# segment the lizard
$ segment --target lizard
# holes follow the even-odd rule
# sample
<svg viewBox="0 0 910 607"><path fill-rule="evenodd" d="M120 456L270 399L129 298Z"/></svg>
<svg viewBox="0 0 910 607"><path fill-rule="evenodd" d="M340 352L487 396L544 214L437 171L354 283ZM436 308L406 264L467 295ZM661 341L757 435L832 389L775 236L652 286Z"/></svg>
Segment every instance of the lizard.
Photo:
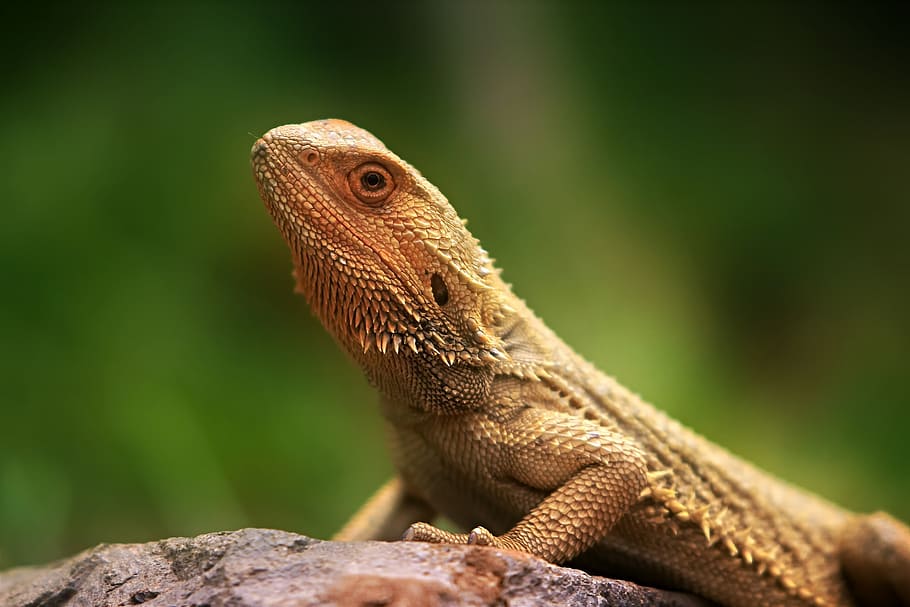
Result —
<svg viewBox="0 0 910 607"><path fill-rule="evenodd" d="M799 606L910 605L910 529L887 513L856 514L769 475L683 426L595 368L563 342L515 294L441 191L370 133L346 121L330 119L276 127L254 142L250 160L261 199L291 252L296 286L326 329L377 389L397 472L335 537L344 540L389 539L483 545L526 552L554 563L567 563L658 587L686 591L726 606ZM471 531L457 534L431 525L438 514Z"/></svg>

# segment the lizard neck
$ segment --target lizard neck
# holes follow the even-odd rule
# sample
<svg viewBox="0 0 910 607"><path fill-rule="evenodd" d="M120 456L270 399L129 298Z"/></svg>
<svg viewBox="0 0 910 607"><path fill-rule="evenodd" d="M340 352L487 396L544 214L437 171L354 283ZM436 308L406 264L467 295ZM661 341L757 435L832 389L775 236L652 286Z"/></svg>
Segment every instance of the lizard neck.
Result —
<svg viewBox="0 0 910 607"><path fill-rule="evenodd" d="M395 415L410 412L449 415L480 409L488 403L496 358L482 347L488 345L502 347L498 340L493 344L493 333L480 330L490 310L499 308L491 304L489 297L499 295L492 291L484 292L483 304L478 306L477 318L483 318L483 322L470 321L475 334L490 342L463 345L451 337L450 329L436 324L430 314L422 314L417 302L401 291L377 292L375 299L364 298L361 289L352 288L344 274L325 270L325 259L309 259L305 249L295 256L296 291L303 295L322 324L348 354L362 369L368 381L382 393L387 417L393 415L389 405L396 410Z"/></svg>

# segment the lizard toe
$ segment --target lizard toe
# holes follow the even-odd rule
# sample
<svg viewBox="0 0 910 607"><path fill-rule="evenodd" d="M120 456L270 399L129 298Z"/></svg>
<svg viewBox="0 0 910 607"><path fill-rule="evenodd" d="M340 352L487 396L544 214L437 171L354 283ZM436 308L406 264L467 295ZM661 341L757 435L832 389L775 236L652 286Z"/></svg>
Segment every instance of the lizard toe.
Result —
<svg viewBox="0 0 910 607"><path fill-rule="evenodd" d="M434 539L435 532L437 531L433 526L422 522L418 522L412 524L406 529L401 538L404 541L439 541Z"/></svg>
<svg viewBox="0 0 910 607"><path fill-rule="evenodd" d="M467 543L473 545L493 545L495 542L495 538L491 532L482 526L477 526L469 534Z"/></svg>
<svg viewBox="0 0 910 607"><path fill-rule="evenodd" d="M405 541L419 541L435 543L440 543L463 544L468 543L469 535L454 533L442 530L430 524L421 522L417 522L412 524L405 532L401 539Z"/></svg>

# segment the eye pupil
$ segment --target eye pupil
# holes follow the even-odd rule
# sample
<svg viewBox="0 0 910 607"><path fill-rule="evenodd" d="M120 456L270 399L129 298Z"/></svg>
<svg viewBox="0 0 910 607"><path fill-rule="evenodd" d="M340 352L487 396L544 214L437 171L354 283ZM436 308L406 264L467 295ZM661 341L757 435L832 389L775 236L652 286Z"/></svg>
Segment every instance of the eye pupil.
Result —
<svg viewBox="0 0 910 607"><path fill-rule="evenodd" d="M385 186L385 178L379 173L375 171L369 171L362 176L361 181L362 184L366 189L375 191Z"/></svg>

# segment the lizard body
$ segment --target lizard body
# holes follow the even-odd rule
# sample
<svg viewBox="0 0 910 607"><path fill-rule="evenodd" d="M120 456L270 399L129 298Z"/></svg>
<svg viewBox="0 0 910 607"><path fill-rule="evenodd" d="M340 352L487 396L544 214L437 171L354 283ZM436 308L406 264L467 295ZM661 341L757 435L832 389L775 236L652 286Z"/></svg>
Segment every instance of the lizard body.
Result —
<svg viewBox="0 0 910 607"><path fill-rule="evenodd" d="M343 539L391 538L407 528L404 539L492 545L529 552L553 562L575 562L590 570L666 588L685 590L728 606L910 604L910 530L887 514L853 514L756 469L674 421L596 369L561 341L511 290L444 196L414 169L367 132L343 121L327 120L274 128L253 145L252 166L262 199L292 252L297 286L334 339L356 360L380 394L398 474L338 535ZM409 518L428 518L440 513L472 532L465 534L447 532Z"/></svg>

